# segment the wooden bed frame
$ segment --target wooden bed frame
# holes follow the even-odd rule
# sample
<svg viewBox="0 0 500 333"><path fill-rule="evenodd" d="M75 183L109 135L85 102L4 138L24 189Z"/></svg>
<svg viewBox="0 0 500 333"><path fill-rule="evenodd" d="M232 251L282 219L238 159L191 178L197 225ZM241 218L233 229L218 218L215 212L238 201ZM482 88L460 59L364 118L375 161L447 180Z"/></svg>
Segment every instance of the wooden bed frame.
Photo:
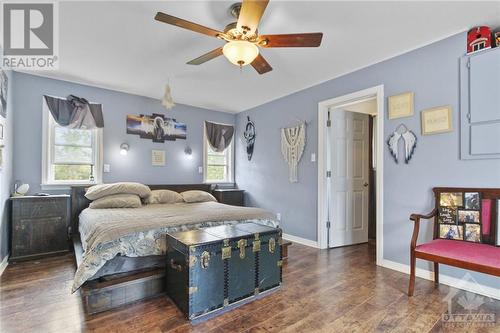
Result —
<svg viewBox="0 0 500 333"><path fill-rule="evenodd" d="M88 314L93 314L101 312L134 302L162 295L166 293L165 269L156 267L147 268L103 276L97 279L85 282L80 289L85 309ZM84 195L86 190L90 186L74 186L71 190L71 233L73 241L76 261L78 266L82 259L83 251L78 230L78 217L82 210L88 207L90 202ZM202 190L207 192L211 192L211 184L179 184L177 185L148 185L152 190L165 189L180 192L191 190Z"/></svg>

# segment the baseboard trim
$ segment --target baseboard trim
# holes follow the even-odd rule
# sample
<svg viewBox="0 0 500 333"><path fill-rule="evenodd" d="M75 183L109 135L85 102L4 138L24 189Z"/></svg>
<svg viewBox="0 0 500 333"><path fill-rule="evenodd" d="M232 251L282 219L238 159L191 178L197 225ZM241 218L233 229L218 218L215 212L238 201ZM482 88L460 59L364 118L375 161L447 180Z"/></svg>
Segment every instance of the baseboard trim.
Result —
<svg viewBox="0 0 500 333"><path fill-rule="evenodd" d="M6 255L0 264L0 276L2 275L6 268L8 264L9 255Z"/></svg>
<svg viewBox="0 0 500 333"><path fill-rule="evenodd" d="M315 241L295 236L288 234L283 233L282 236L284 239L303 245L310 247L317 248L319 248L318 243Z"/></svg>
<svg viewBox="0 0 500 333"><path fill-rule="evenodd" d="M473 282L469 281L462 280L457 278L448 276L449 275L440 274L439 277L440 283L460 289L478 294L491 298L495 299L500 300L500 289L498 289ZM410 265L403 264L389 260L383 259L380 266L397 271L404 273L409 275L410 269ZM434 280L434 272L424 269L416 267L416 275L417 277L432 281Z"/></svg>

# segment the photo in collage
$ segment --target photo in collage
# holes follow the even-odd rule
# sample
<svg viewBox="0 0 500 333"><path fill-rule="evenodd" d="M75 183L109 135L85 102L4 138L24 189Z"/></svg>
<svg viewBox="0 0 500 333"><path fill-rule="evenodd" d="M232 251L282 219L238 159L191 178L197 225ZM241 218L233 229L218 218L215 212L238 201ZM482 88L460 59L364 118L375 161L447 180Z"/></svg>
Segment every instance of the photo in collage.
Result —
<svg viewBox="0 0 500 333"><path fill-rule="evenodd" d="M481 197L479 192L444 192L440 194L438 212L439 234L439 238L445 239L462 240L481 243Z"/></svg>

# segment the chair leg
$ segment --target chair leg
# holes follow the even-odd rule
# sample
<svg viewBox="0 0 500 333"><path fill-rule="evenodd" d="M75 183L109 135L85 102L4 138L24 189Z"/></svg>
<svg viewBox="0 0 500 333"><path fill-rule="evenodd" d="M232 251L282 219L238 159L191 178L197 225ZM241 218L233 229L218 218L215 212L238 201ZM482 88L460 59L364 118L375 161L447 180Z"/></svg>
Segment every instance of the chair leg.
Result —
<svg viewBox="0 0 500 333"><path fill-rule="evenodd" d="M411 250L410 261L410 278L409 283L408 296L413 296L414 292L415 278L415 274L416 258L413 250Z"/></svg>
<svg viewBox="0 0 500 333"><path fill-rule="evenodd" d="M435 262L434 263L434 278L435 286L437 287L439 284L439 263Z"/></svg>

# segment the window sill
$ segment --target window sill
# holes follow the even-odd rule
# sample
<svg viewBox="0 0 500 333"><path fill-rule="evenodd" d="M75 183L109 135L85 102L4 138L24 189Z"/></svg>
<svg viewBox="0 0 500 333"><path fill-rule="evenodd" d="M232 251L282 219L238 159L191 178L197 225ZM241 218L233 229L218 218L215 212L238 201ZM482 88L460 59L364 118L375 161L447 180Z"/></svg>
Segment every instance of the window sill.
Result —
<svg viewBox="0 0 500 333"><path fill-rule="evenodd" d="M81 182L79 183L47 183L41 184L41 189L44 190L67 190L71 189L72 186L90 186L100 184L96 182L89 183L91 182Z"/></svg>

